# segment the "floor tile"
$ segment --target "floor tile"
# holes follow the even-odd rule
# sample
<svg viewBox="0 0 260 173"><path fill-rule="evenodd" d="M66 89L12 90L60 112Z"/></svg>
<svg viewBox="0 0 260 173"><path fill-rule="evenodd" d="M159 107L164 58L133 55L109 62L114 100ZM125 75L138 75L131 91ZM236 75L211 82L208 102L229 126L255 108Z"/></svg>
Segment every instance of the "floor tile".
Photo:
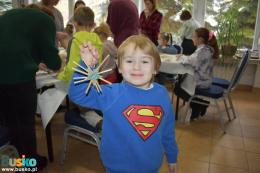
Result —
<svg viewBox="0 0 260 173"><path fill-rule="evenodd" d="M186 161L180 161L177 166L177 172L180 173L208 173L209 167L209 163L205 162L197 161L184 160Z"/></svg>
<svg viewBox="0 0 260 173"><path fill-rule="evenodd" d="M227 134L217 137L214 137L213 140L213 146L223 147L227 147L228 148L242 150L244 149L244 145L243 138L241 137L234 136Z"/></svg>
<svg viewBox="0 0 260 173"><path fill-rule="evenodd" d="M246 151L252 152L260 154L260 139L254 138L244 138L245 148Z"/></svg>
<svg viewBox="0 0 260 173"><path fill-rule="evenodd" d="M247 138L256 138L260 139L260 127L248 125L242 125L243 136Z"/></svg>
<svg viewBox="0 0 260 173"><path fill-rule="evenodd" d="M210 166L209 173L249 173L249 171L245 169L240 169L226 166L222 165L210 164Z"/></svg>
<svg viewBox="0 0 260 173"><path fill-rule="evenodd" d="M251 171L253 171L260 172L260 154L258 154L247 152L247 157L249 165L250 172Z"/></svg>
<svg viewBox="0 0 260 173"><path fill-rule="evenodd" d="M248 165L246 155L247 154L243 151L238 150L234 150L222 147L214 147L212 151L212 153L210 159L210 163L212 163L224 165L237 168L248 169Z"/></svg>

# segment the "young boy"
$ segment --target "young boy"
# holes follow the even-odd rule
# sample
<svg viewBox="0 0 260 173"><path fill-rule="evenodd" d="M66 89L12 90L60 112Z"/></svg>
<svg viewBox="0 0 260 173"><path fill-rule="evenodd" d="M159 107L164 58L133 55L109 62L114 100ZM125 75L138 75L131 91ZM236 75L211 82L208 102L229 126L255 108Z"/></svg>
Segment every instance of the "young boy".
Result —
<svg viewBox="0 0 260 173"><path fill-rule="evenodd" d="M96 33L91 32L95 25L94 20L94 12L88 7L79 7L75 12L73 17L74 21L74 25L76 29L76 32L73 37L68 46L67 55L68 59L67 60L67 64L61 73L59 73L58 78L59 79L64 81L68 84L72 78L73 72L73 67L77 67L73 61L77 62L78 64L80 61L80 49L79 47L85 42L89 42L98 49L99 56L100 55L102 55L102 51L103 45L101 41Z"/></svg>
<svg viewBox="0 0 260 173"><path fill-rule="evenodd" d="M118 68L123 77L124 82L110 85L101 85L102 91L100 95L93 86L87 95L85 92L88 83L77 84L71 83L69 92L69 96L72 101L82 106L94 108L103 111L103 126L100 150L101 157L107 173L157 173L161 165L164 151L169 164L169 173L175 173L176 169L177 155L178 151L175 139L174 122L174 115L172 105L167 90L162 86L153 82L154 75L158 72L161 61L156 47L147 37L135 35L128 38L121 44L118 50ZM86 44L81 49L81 56L84 62L89 65L93 64L93 56L96 52L90 44ZM74 77L82 76L79 73L75 73ZM82 61L81 66L86 66Z"/></svg>

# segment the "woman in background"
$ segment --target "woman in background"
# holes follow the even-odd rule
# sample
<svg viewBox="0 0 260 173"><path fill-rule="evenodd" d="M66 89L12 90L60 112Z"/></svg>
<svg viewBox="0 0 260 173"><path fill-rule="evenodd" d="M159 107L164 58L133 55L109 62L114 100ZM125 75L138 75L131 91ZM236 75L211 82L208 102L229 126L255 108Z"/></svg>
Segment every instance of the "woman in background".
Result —
<svg viewBox="0 0 260 173"><path fill-rule="evenodd" d="M144 0L145 8L145 10L141 13L139 21L140 21L140 23L141 33L145 35L156 45L158 45L157 39L158 41L158 35L160 32L160 28L162 21L163 16L162 15L156 8L156 0Z"/></svg>
<svg viewBox="0 0 260 173"><path fill-rule="evenodd" d="M180 30L180 36L182 40L182 44L181 45L183 49L183 54L186 55L190 55L196 50L196 46L194 44L192 40L192 33L199 27L199 23L195 20L192 17L192 16L188 10L183 10L180 16L181 21L183 21L183 25Z"/></svg>
<svg viewBox="0 0 260 173"><path fill-rule="evenodd" d="M64 24L63 17L61 13L58 9L53 6L56 6L59 2L59 0L41 0L40 5L49 8L52 12L54 16L54 20L56 28L56 31L59 32L63 32L64 30Z"/></svg>
<svg viewBox="0 0 260 173"><path fill-rule="evenodd" d="M136 6L132 0L111 0L108 9L107 24L109 25L112 32L114 36L114 42L117 48L118 47L119 47L122 42L130 36L135 35L137 35L139 30L139 20L138 11Z"/></svg>

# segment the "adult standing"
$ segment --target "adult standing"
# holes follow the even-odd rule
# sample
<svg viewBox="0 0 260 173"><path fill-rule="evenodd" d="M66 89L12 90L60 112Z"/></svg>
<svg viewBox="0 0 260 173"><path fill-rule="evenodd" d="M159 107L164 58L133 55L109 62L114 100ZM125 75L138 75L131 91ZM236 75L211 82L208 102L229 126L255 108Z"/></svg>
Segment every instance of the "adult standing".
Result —
<svg viewBox="0 0 260 173"><path fill-rule="evenodd" d="M10 134L10 142L17 148L20 155L24 154L26 158L33 158L37 160L37 165L38 171L47 165L47 159L37 154L36 142L35 119L35 115L37 102L37 98L35 76L38 66L40 62L44 63L47 67L53 70L59 70L61 62L59 57L57 48L55 46L55 26L52 18L39 10L25 8L23 9L16 9L8 11L1 16L0 17L0 62L1 60L0 69L0 103L1 107L0 112L0 124L8 127Z"/></svg>
<svg viewBox="0 0 260 173"><path fill-rule="evenodd" d="M181 47L182 45L183 50L183 54L186 55L191 55L196 50L196 46L194 44L192 40L192 35L195 30L200 27L199 23L194 19L193 20L191 13L187 10L183 10L180 16L181 21L183 21L183 24L180 30L180 36L182 40Z"/></svg>
<svg viewBox="0 0 260 173"><path fill-rule="evenodd" d="M163 16L162 15L156 8L156 0L144 0L145 8L144 12L143 10L140 16L140 23L141 33L145 35L156 45L158 45L158 35L160 32L160 28L162 21Z"/></svg>
<svg viewBox="0 0 260 173"><path fill-rule="evenodd" d="M138 11L136 6L132 0L110 0L110 3L108 7L108 11L107 22L114 36L114 42L117 47L119 47L122 42L127 38L130 36L139 34L138 33L139 27L139 20Z"/></svg>
<svg viewBox="0 0 260 173"><path fill-rule="evenodd" d="M64 23L62 13L56 8L55 7L59 2L59 0L41 0L41 1L40 5L44 6L50 9L52 12L54 16L54 20L56 28L56 31L59 32L63 32L64 30Z"/></svg>

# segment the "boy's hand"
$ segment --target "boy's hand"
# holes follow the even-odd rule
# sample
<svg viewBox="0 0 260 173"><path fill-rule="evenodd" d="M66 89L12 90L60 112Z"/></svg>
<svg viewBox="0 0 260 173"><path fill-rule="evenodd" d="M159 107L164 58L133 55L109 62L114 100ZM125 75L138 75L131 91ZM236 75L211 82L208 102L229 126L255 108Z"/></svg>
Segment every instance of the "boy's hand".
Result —
<svg viewBox="0 0 260 173"><path fill-rule="evenodd" d="M85 64L90 65L88 66L93 66L97 64L98 62L98 52L96 48L91 45L91 43L87 42L89 43L82 43L84 44L80 46L80 53L81 57Z"/></svg>
<svg viewBox="0 0 260 173"><path fill-rule="evenodd" d="M176 173L177 171L176 163L172 164L170 164L168 165L169 171L169 173Z"/></svg>

